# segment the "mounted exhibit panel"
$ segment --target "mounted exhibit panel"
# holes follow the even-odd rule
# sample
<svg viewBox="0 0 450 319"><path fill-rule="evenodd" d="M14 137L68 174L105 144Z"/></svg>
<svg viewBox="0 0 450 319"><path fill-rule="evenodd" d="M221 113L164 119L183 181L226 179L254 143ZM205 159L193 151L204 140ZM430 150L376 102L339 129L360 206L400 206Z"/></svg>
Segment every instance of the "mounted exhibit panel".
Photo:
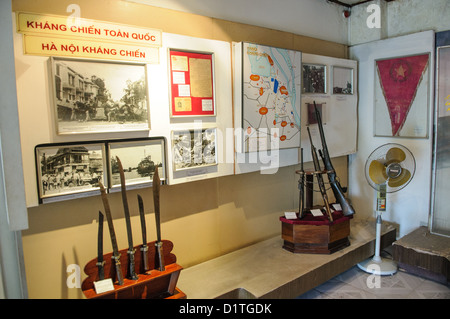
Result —
<svg viewBox="0 0 450 319"><path fill-rule="evenodd" d="M242 152L253 152L279 149L300 148L300 104L301 98L300 94L301 82L301 52L244 42L240 44L241 48L242 70L236 73L241 75L241 93L242 101L237 107L237 113L241 113L240 127L243 131ZM240 53L235 52L237 59Z"/></svg>
<svg viewBox="0 0 450 319"><path fill-rule="evenodd" d="M168 53L169 57L170 98L170 111L171 117L191 117L212 116L216 115L215 103L214 80L214 53L207 52L187 51L173 49L169 49Z"/></svg>
<svg viewBox="0 0 450 319"><path fill-rule="evenodd" d="M309 127L313 143L320 146L320 137L318 125L315 113L314 103L321 115L324 134L327 140L330 157L344 156L355 153L357 149L357 136L358 118L357 114L358 100L358 93L357 61L303 53L302 58L302 74L303 78L301 120L302 118L302 137L301 144L304 149L309 149L311 145L306 128ZM312 161L311 153L307 152L304 155L304 162Z"/></svg>
<svg viewBox="0 0 450 319"><path fill-rule="evenodd" d="M162 46L159 50L159 64L117 61L93 60L28 55L23 53L23 34L17 32L13 34L17 72L17 92L23 165L26 201L28 207L38 206L43 199L50 201L49 192L45 196L42 188L38 191L37 175L34 150L35 145L84 143L98 140L121 143L130 139L163 137L166 141L164 172L160 178L167 184L177 184L234 174L234 134L232 108L231 52L229 42L204 39L164 33ZM184 170L175 169L173 162L172 131L198 131L215 129L216 137L213 144L215 148L214 165L202 165ZM199 104L201 109L209 114L191 114L192 116L171 117L169 62L169 51L175 47L187 57L189 71L183 71L186 84L188 78L196 83L183 92L198 96L213 94L213 98ZM136 152L141 146L129 144L111 144L111 152L126 148ZM152 183L135 183L135 187L145 186ZM63 199L64 196L52 196L52 200ZM199 56L207 58L198 65ZM151 151L144 154L139 153L139 158L149 155ZM181 81L181 74L177 74L177 81ZM79 192L76 196L81 197L85 192ZM205 83L212 83L212 86L205 87ZM112 187L105 180L105 187ZM113 100L118 103L109 103Z"/></svg>
<svg viewBox="0 0 450 319"><path fill-rule="evenodd" d="M150 95L157 106L152 111L157 121L152 122L152 128L161 132L167 138L168 144L167 154L168 164L167 176L169 185L177 184L234 174L234 166L233 149L234 145L233 134L231 58L230 43L225 41L211 40L164 33L164 38L160 65L153 65L149 66L154 72L150 79Z"/></svg>
<svg viewBox="0 0 450 319"><path fill-rule="evenodd" d="M152 177L157 169L164 184L167 182L166 174L166 158L165 139L161 137L150 137L152 138L126 139L107 141L103 140L66 143L58 143L40 144L35 147L36 174L39 203L47 203L57 201L80 198L88 196L98 195L100 190L100 183L106 187L109 192L120 191L121 185L119 174L118 156L123 161L125 182L128 188L132 189L152 186Z"/></svg>
<svg viewBox="0 0 450 319"><path fill-rule="evenodd" d="M302 52L267 46L251 43L242 42L233 44L234 96L234 121L236 133L236 173L243 173L261 170L262 173L274 173L280 167L298 164L298 150L300 146L300 135L301 117L300 113L301 97L301 62Z"/></svg>

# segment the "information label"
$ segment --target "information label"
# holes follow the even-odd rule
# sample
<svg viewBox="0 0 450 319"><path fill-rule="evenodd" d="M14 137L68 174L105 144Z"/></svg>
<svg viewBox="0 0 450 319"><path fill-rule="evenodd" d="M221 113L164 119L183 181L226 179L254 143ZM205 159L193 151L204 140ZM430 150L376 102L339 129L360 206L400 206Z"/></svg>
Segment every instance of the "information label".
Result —
<svg viewBox="0 0 450 319"><path fill-rule="evenodd" d="M45 34L48 36L54 36L75 37L92 40L115 41L140 45L162 47L162 34L161 30L142 28L87 19L62 16L44 15L42 14L17 12L17 32L27 34Z"/></svg>
<svg viewBox="0 0 450 319"><path fill-rule="evenodd" d="M50 38L42 36L24 35L24 54L53 56L78 57L98 59L121 60L136 62L153 63L159 63L159 49L155 47L150 47L136 46L117 43L97 42L65 38Z"/></svg>

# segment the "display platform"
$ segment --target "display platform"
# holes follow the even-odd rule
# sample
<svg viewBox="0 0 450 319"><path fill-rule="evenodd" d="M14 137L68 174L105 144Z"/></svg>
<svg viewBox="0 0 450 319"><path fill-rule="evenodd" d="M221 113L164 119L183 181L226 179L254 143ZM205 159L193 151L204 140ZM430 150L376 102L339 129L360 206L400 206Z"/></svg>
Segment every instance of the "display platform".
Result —
<svg viewBox="0 0 450 319"><path fill-rule="evenodd" d="M188 297L188 299L209 299L218 298L241 299L259 298L276 299L289 299L294 298L323 283L373 255L375 244L375 220L360 219L356 216L350 220L351 228L349 239L351 245L331 254L294 254L282 248L283 240L279 235L208 261L183 269L183 274L178 281L178 285ZM396 227L386 222L382 226L381 245L384 249L395 241Z"/></svg>
<svg viewBox="0 0 450 319"><path fill-rule="evenodd" d="M294 253L307 253L330 254L350 245L348 237L350 234L350 220L354 215L344 216L342 211L336 211L332 213L333 221L331 222L324 216L313 216L309 211L304 213L302 219L288 219L283 216L279 217L282 224L282 238L284 239L283 248Z"/></svg>

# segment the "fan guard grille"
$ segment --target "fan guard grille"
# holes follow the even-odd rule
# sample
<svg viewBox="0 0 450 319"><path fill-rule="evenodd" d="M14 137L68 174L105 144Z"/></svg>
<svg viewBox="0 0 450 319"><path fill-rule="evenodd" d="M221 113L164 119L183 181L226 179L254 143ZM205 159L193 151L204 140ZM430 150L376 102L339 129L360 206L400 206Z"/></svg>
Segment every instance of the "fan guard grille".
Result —
<svg viewBox="0 0 450 319"><path fill-rule="evenodd" d="M385 181L386 185L386 193L392 193L400 190L409 184L414 175L416 166L414 156L407 148L402 145L394 143L387 143L376 148L369 156L366 161L365 168L365 176L367 181L371 187L378 191L380 190L380 187Z"/></svg>

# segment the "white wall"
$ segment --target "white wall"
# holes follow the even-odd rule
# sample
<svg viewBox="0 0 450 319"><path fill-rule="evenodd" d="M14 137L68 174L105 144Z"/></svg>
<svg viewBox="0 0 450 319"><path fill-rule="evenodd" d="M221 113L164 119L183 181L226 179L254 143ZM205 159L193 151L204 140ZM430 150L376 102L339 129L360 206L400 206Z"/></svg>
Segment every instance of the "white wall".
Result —
<svg viewBox="0 0 450 319"><path fill-rule="evenodd" d="M398 0L388 3L383 0L375 0L359 5L353 7L349 23L349 28L348 45L356 45L382 39L400 36L427 30L442 31L450 30L450 1L446 0ZM366 22L369 17L374 11L367 11L368 7L373 4L379 5L381 22L380 28L369 28Z"/></svg>
<svg viewBox="0 0 450 319"><path fill-rule="evenodd" d="M335 42L345 44L347 43L347 38L348 20L342 15L343 7L323 0L285 0L281 1L265 0L146 0L129 0L127 1L142 3L154 6L202 15L215 18L278 30Z"/></svg>
<svg viewBox="0 0 450 319"><path fill-rule="evenodd" d="M364 163L371 150L377 146L389 142L397 142L410 148L416 157L417 171L412 183L397 194L388 195L388 211L383 218L400 223L400 236L405 234L421 225L427 225L430 211L431 183L432 166L431 159L433 141L431 137L417 140L413 139L377 138L372 136L373 128L371 119L373 102L374 60L382 56L391 57L407 54L427 51L434 52L434 33L440 31L450 30L450 0L398 0L388 3L383 0L375 0L353 7L350 19L348 41L350 48L351 58L360 60L359 69L360 82L359 91L359 136L358 153L350 158L349 183L352 198L356 207L366 207L373 211L373 190L368 186L364 176ZM369 28L366 21L374 11L367 11L368 7L373 4L379 5L380 11L380 28ZM433 121L434 100L430 100L429 127L429 136L431 136L431 128ZM434 55L431 54L432 62L429 66L431 73L431 81L434 82ZM432 97L434 93L433 83L429 88ZM430 29L434 32L414 34Z"/></svg>
<svg viewBox="0 0 450 319"><path fill-rule="evenodd" d="M359 76L358 145L358 150L356 154L350 155L349 168L349 195L357 212L370 215L374 210L374 191L366 181L364 169L366 159L375 148L387 143L397 143L405 146L415 155L416 165L416 173L409 185L397 192L387 195L387 210L382 219L391 221L399 224L399 237L405 235L420 226L428 224L428 219L430 204L432 156L432 117L434 105L434 59L430 57L430 62L428 66L430 74L429 100L428 138L415 139L409 138L373 137L373 92L375 76L375 60L385 58L411 55L429 52L433 58L434 46L434 31L428 31L405 36L372 42L365 44L350 47L350 57L359 61Z"/></svg>

